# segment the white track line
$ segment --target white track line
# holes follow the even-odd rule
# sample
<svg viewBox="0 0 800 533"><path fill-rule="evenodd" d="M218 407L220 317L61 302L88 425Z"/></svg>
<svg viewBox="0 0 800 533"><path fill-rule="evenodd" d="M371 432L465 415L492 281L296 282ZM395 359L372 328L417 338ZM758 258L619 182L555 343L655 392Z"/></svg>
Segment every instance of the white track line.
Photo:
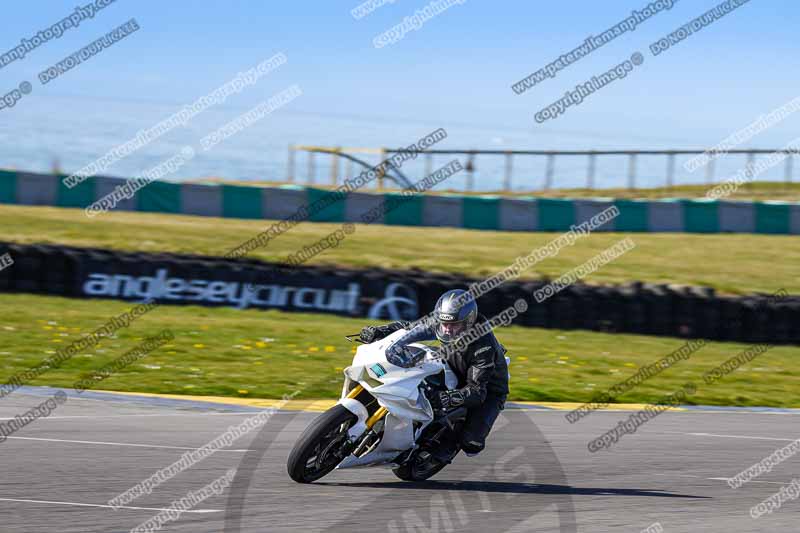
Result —
<svg viewBox="0 0 800 533"><path fill-rule="evenodd" d="M791 483L789 482L775 482L765 481L751 480L746 483L752 483L771 484L784 485L788 485ZM714 478L707 478L705 479L714 480L725 481L727 484L727 480L731 478L716 477Z"/></svg>
<svg viewBox="0 0 800 533"><path fill-rule="evenodd" d="M103 508L113 509L115 508L109 505L93 504L70 502L52 501L25 499L0 498L0 501L30 503L72 506ZM143 510L154 511L167 511L170 509L162 508L138 507L120 506L117 509ZM211 513L222 512L221 510L205 509L198 510L190 510L182 511L185 513Z"/></svg>
<svg viewBox="0 0 800 533"><path fill-rule="evenodd" d="M132 447L156 448L163 449L186 450L196 451L202 449L195 447L184 447L160 445L108 442L96 441L71 440L61 439L24 437L10 436L6 438L9 439L39 441L97 445ZM216 452L241 453L246 452L246 449L237 449L227 450L223 449Z"/></svg>
<svg viewBox="0 0 800 533"><path fill-rule="evenodd" d="M665 477L684 477L698 479L712 480L719 481L723 481L727 482L729 478L719 477L705 477L696 475L680 474L668 474L654 473L650 475ZM759 483L768 484L787 485L791 483L760 481L752 480L747 483Z"/></svg>
<svg viewBox="0 0 800 533"><path fill-rule="evenodd" d="M728 435L717 434L703 433L684 433L685 435L700 436L712 437L725 438L731 438L746 439L759 440L780 441L793 442L798 439L764 437L756 436Z"/></svg>
<svg viewBox="0 0 800 533"><path fill-rule="evenodd" d="M41 421L60 419L87 419L116 418L151 417L159 417L180 416L184 417L197 416L248 416L258 414L264 411L247 411L249 412L215 413L207 413L203 412L197 413L172 413L150 414L104 415L68 415L58 416L56 415L38 419L37 423ZM0 421L7 420L15 420L15 418L5 417L0 417ZM272 415L282 414L279 410Z"/></svg>

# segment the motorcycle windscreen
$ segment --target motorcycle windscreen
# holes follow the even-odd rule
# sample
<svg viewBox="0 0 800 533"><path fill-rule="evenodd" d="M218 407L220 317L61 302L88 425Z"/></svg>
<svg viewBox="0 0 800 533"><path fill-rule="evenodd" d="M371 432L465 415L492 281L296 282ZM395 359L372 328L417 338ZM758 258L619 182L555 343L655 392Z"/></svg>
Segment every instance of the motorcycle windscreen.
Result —
<svg viewBox="0 0 800 533"><path fill-rule="evenodd" d="M419 365L425 358L426 352L424 349L414 346L403 346L398 349L386 351L386 359L391 364L403 368L409 368Z"/></svg>

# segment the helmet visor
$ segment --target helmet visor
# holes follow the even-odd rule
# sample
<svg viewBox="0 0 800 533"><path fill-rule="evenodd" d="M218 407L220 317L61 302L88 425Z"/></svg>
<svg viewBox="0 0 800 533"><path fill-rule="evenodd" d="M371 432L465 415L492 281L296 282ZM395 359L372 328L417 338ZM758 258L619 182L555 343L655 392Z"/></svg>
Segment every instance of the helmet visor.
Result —
<svg viewBox="0 0 800 533"><path fill-rule="evenodd" d="M441 342L451 342L463 334L467 328L467 320L460 321L440 322L437 328L437 336Z"/></svg>

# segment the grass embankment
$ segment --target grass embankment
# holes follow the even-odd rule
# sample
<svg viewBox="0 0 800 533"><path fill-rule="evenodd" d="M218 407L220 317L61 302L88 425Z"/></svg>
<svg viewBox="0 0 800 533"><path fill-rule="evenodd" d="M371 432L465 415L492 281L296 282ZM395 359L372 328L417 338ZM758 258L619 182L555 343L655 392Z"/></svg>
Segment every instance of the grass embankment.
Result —
<svg viewBox="0 0 800 533"><path fill-rule="evenodd" d="M343 335L358 331L365 321L331 316L217 308L162 306L133 322L129 327L38 377L31 385L70 386L167 327L174 333L175 339L102 382L97 388L120 391L272 398L300 390L299 398L335 398L341 390L342 369L351 362L354 345L343 339ZM538 401L584 401L633 374L638 366L651 363L683 345L680 339L513 327L499 329L497 335L509 349L512 399ZM699 386L691 402L710 405L800 406L800 368L796 365L798 347L776 347L713 385L703 385L702 374L743 350L746 345L712 343L619 398L621 402L648 402L672 392L691 380ZM125 302L0 294L0 383L5 383L13 374L33 366L132 306Z"/></svg>
<svg viewBox="0 0 800 533"><path fill-rule="evenodd" d="M523 273L524 278L556 277L579 265L629 235L638 247L586 278L588 283L621 283L633 280L708 286L725 293L739 294L757 292L772 293L781 288L793 293L800 293L800 279L797 275L797 266L800 262L800 241L797 237L739 234L699 234L595 233ZM171 252L220 256L269 227L275 221L228 219L112 211L89 220L81 210L45 207L4 206L0 207L1 240L23 243L48 243L132 251ZM356 225L356 231L337 246L313 258L308 263L355 267L418 268L426 271L463 273L475 277L489 276L514 262L515 258L546 244L559 234L552 233L495 232L445 228ZM280 261L305 246L311 245L340 226L336 224L303 223L262 248L251 252L250 257L271 261Z"/></svg>

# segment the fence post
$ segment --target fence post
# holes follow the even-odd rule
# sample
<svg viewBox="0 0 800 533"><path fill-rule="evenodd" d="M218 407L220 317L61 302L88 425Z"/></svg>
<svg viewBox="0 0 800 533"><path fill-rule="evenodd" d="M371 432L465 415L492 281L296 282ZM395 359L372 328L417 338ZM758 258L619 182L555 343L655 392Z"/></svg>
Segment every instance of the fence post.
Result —
<svg viewBox="0 0 800 533"><path fill-rule="evenodd" d="M466 168L467 174L467 183L466 183L468 191L474 191L474 172L475 168L474 163L474 153L470 153L468 157Z"/></svg>
<svg viewBox="0 0 800 533"><path fill-rule="evenodd" d="M707 164L706 169L706 184L712 184L714 179L715 159L711 158Z"/></svg>
<svg viewBox="0 0 800 533"><path fill-rule="evenodd" d="M382 190L384 186L384 174L383 170L379 170L377 178L377 188ZM387 157L387 148L381 148L380 155L380 162L386 161ZM380 168L388 168L388 164Z"/></svg>
<svg viewBox="0 0 800 533"><path fill-rule="evenodd" d="M505 173L503 189L507 192L511 190L512 178L512 164L513 154L509 152L506 153L505 169Z"/></svg>
<svg viewBox="0 0 800 533"><path fill-rule="evenodd" d="M675 157L675 153L669 153L668 155L667 170L667 174L666 178L667 182L667 187L672 188L674 183Z"/></svg>
<svg viewBox="0 0 800 533"><path fill-rule="evenodd" d="M752 190L753 183L755 180L754 163L755 156L752 152L747 154L747 162L746 166L750 171L752 178L745 181L745 189Z"/></svg>
<svg viewBox="0 0 800 533"><path fill-rule="evenodd" d="M331 184L335 186L337 184L338 178L339 157L338 154L342 148L336 147L331 154Z"/></svg>
<svg viewBox="0 0 800 533"><path fill-rule="evenodd" d="M425 177L429 176L433 173L432 166L432 154L426 152L425 157Z"/></svg>
<svg viewBox="0 0 800 533"><path fill-rule="evenodd" d="M295 176L295 150L293 145L289 144L288 152L287 173L287 182L294 182Z"/></svg>
<svg viewBox="0 0 800 533"><path fill-rule="evenodd" d="M589 163L587 175L587 189L594 189L595 167L595 160L596 156L593 152L589 154Z"/></svg>
<svg viewBox="0 0 800 533"><path fill-rule="evenodd" d="M636 155L637 154L633 153L629 155L628 180L628 189L632 190L636 188Z"/></svg>
<svg viewBox="0 0 800 533"><path fill-rule="evenodd" d="M552 186L553 177L554 169L554 154L548 154L547 157L546 171L545 184L545 190L549 190Z"/></svg>
<svg viewBox="0 0 800 533"><path fill-rule="evenodd" d="M352 161L349 159L345 159L344 179L349 179L353 177L352 174Z"/></svg>
<svg viewBox="0 0 800 533"><path fill-rule="evenodd" d="M307 183L312 184L314 183L315 175L315 151L308 151L308 170Z"/></svg>
<svg viewBox="0 0 800 533"><path fill-rule="evenodd" d="M793 180L792 179L793 154L789 153L786 158L785 175L785 182L790 184Z"/></svg>

